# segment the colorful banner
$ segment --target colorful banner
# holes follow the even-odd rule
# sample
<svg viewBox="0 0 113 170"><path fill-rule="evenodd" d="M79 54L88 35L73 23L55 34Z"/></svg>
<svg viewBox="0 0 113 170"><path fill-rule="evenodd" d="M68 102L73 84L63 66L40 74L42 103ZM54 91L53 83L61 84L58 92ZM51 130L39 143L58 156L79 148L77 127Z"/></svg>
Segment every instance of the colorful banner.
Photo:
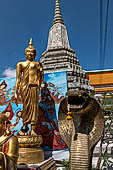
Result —
<svg viewBox="0 0 113 170"><path fill-rule="evenodd" d="M37 134L41 134L43 138L43 142L42 147L46 150L63 150L67 149L65 142L64 142L59 134L58 127L58 115L59 105L63 98L64 98L67 91L66 71L61 71L63 72L59 72L49 73L44 75L44 79L47 85L43 87L43 84L40 90L40 94L39 109L38 118L36 128L36 132ZM29 135L30 133L30 125L23 127L23 124L21 116L22 108L23 108L20 91L18 94L18 107L16 106L15 101L14 94L15 90L16 78L0 78L0 112L1 114L5 114L11 122L11 131L16 135Z"/></svg>

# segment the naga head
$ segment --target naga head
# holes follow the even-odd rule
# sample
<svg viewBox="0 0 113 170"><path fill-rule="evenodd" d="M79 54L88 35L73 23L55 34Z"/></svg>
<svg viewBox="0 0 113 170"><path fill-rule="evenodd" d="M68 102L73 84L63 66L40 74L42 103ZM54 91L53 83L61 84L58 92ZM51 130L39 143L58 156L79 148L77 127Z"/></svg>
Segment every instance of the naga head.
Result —
<svg viewBox="0 0 113 170"><path fill-rule="evenodd" d="M89 96L85 91L79 90L71 90L73 91L68 91L65 98L64 98L60 104L58 116L58 120L59 130L60 134L70 149L70 169L76 170L81 169L91 169L91 168L92 155L94 147L99 140L102 134L104 127L104 116L102 112L101 108L99 104L94 98Z"/></svg>
<svg viewBox="0 0 113 170"><path fill-rule="evenodd" d="M68 91L66 94L67 101L67 105L68 111L72 112L76 112L81 110L82 109L86 106L87 106L88 102L90 97L89 96L85 91L79 90L71 90L73 91Z"/></svg>

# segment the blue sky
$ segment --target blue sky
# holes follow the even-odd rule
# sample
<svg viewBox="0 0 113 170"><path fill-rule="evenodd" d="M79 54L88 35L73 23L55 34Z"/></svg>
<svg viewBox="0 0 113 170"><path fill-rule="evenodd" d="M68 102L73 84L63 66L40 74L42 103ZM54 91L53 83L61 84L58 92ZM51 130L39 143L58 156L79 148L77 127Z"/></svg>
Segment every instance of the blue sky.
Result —
<svg viewBox="0 0 113 170"><path fill-rule="evenodd" d="M0 2L0 77L3 77L3 73L6 68L11 68L16 69L16 63L25 59L24 51L28 44L30 37L34 38L33 39L34 45L37 51L37 56L36 60L40 60L39 59L44 50L45 51L47 45L48 33L51 26L54 14L54 0L11 0L5 0ZM71 47L74 49L81 64L85 70L95 70L100 68L99 63L100 59L99 48L100 35L99 31L100 21L100 0L60 0L62 15L66 26L68 31L69 39ZM106 52L105 62L104 69L113 68L113 22L112 18L113 14L113 0L110 0L110 5L108 25L107 47ZM103 0L103 17L105 17L106 11L106 4L107 0Z"/></svg>

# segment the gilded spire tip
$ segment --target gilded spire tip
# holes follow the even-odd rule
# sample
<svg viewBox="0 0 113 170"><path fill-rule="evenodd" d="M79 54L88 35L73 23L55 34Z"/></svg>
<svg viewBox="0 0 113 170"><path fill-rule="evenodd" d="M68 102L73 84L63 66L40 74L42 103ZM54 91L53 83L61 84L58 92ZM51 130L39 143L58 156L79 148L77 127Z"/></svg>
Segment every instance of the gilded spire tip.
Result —
<svg viewBox="0 0 113 170"><path fill-rule="evenodd" d="M30 40L29 45L33 46L33 41L31 37Z"/></svg>

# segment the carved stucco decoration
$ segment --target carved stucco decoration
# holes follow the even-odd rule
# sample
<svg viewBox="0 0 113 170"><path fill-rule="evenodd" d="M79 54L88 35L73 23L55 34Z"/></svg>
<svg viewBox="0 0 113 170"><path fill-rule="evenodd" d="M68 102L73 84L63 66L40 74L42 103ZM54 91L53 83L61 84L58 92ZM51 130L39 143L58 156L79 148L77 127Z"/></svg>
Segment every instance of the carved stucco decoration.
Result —
<svg viewBox="0 0 113 170"><path fill-rule="evenodd" d="M48 43L47 49L50 49L56 47L61 47L70 48L68 37L67 31L65 25L63 25L59 23L58 23L54 25L53 25L50 30L49 34Z"/></svg>

